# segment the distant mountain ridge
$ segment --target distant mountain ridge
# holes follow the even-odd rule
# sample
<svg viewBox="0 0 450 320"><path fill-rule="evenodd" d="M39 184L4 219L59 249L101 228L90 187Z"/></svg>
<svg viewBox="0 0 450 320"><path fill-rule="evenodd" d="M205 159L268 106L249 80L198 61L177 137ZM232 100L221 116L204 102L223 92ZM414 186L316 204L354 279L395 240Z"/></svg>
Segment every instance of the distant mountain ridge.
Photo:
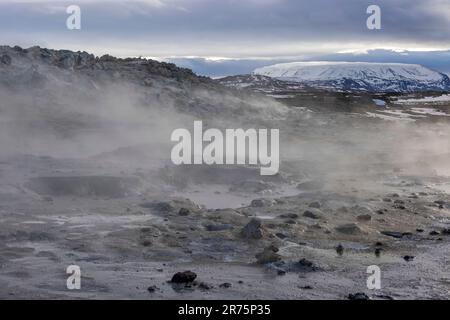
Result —
<svg viewBox="0 0 450 320"><path fill-rule="evenodd" d="M287 89L296 90L301 90L305 88L305 86L299 83L295 82L279 80L277 79L262 75L252 74L247 74L245 75L229 76L215 80L225 86L238 89L249 89L254 91L263 92L267 92L282 91Z"/></svg>
<svg viewBox="0 0 450 320"><path fill-rule="evenodd" d="M272 78L278 80L298 83L310 87L335 91L355 91L378 92L397 92L450 91L450 78L445 74L415 64L383 63L343 62L335 62L319 61L317 62L299 62L278 64L264 67L254 70L253 74Z"/></svg>

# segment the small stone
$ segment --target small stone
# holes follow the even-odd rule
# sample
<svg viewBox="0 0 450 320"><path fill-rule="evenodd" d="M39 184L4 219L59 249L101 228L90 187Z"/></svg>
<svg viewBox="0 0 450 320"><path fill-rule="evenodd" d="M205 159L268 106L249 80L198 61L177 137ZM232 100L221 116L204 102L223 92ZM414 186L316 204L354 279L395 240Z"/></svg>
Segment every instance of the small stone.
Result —
<svg viewBox="0 0 450 320"><path fill-rule="evenodd" d="M275 252L279 251L277 250L279 249L273 246L270 246L266 248L260 253L256 254L257 263L260 264L264 264L276 262L281 260L281 256Z"/></svg>
<svg viewBox="0 0 450 320"><path fill-rule="evenodd" d="M321 209L319 208L321 208L321 204L318 202L316 201L309 204L310 209L311 208Z"/></svg>
<svg viewBox="0 0 450 320"><path fill-rule="evenodd" d="M208 284L204 282L200 282L202 283L199 283L198 288L205 290L209 290L213 288L213 286Z"/></svg>
<svg viewBox="0 0 450 320"><path fill-rule="evenodd" d="M186 208L180 208L180 211L179 209L178 215L183 216L188 216L190 214L190 210Z"/></svg>
<svg viewBox="0 0 450 320"><path fill-rule="evenodd" d="M339 256L342 256L344 252L344 246L343 248L342 244L340 244L336 247L336 251Z"/></svg>
<svg viewBox="0 0 450 320"><path fill-rule="evenodd" d="M1 56L0 57L0 63L6 65L11 65L12 60L10 56L5 54Z"/></svg>
<svg viewBox="0 0 450 320"><path fill-rule="evenodd" d="M292 213L287 213L289 214L284 214L278 216L281 218L296 219L298 218L298 214Z"/></svg>
<svg viewBox="0 0 450 320"><path fill-rule="evenodd" d="M370 300L370 298L364 293L358 292L360 293L350 294L348 295L348 299L351 300Z"/></svg>
<svg viewBox="0 0 450 320"><path fill-rule="evenodd" d="M441 234L440 233L436 231L431 231L429 234L429 235L434 236Z"/></svg>
<svg viewBox="0 0 450 320"><path fill-rule="evenodd" d="M233 285L230 283L223 283L218 286L221 288L229 288Z"/></svg>
<svg viewBox="0 0 450 320"><path fill-rule="evenodd" d="M381 234L395 238L399 239L403 237L404 235L404 234L400 232L390 231L381 231Z"/></svg>
<svg viewBox="0 0 450 320"><path fill-rule="evenodd" d="M273 205L273 201L265 199L254 199L256 200L252 200L250 204L251 207L264 207Z"/></svg>
<svg viewBox="0 0 450 320"><path fill-rule="evenodd" d="M212 232L217 231L221 231L233 229L233 226L229 224L208 224L210 225L206 225L205 228L206 230Z"/></svg>
<svg viewBox="0 0 450 320"><path fill-rule="evenodd" d="M153 243L149 240L143 240L142 242L141 240L141 245L145 247L151 246L152 244Z"/></svg>
<svg viewBox="0 0 450 320"><path fill-rule="evenodd" d="M298 267L303 270L306 271L315 271L318 269L314 264L313 262L308 260L304 258L303 258L298 261Z"/></svg>
<svg viewBox="0 0 450 320"><path fill-rule="evenodd" d="M371 215L367 214L362 214L358 216L357 215L357 219L358 221L362 221L366 222L371 221L372 218Z"/></svg>
<svg viewBox="0 0 450 320"><path fill-rule="evenodd" d="M398 195L400 194L394 193L387 196L389 196L395 198L401 197Z"/></svg>
<svg viewBox="0 0 450 320"><path fill-rule="evenodd" d="M288 237L284 234L282 233L281 233L276 233L275 235L279 238L283 240L284 239Z"/></svg>
<svg viewBox="0 0 450 320"><path fill-rule="evenodd" d="M409 262L414 260L414 256L406 255L402 258L406 261Z"/></svg>
<svg viewBox="0 0 450 320"><path fill-rule="evenodd" d="M263 236L263 234L261 226L261 221L257 219L254 218L242 229L241 234L244 238L251 239L261 239Z"/></svg>
<svg viewBox="0 0 450 320"><path fill-rule="evenodd" d="M148 292L153 293L160 290L157 286L153 285L147 288L147 290Z"/></svg>
<svg viewBox="0 0 450 320"><path fill-rule="evenodd" d="M349 223L351 224L345 224L337 226L335 229L337 232L349 235L355 235L362 234L362 230L355 224L353 223Z"/></svg>
<svg viewBox="0 0 450 320"><path fill-rule="evenodd" d="M186 271L182 272L179 272L174 275L173 276L171 282L176 283L187 283L192 282L196 279L197 275L197 274L191 271Z"/></svg>
<svg viewBox="0 0 450 320"><path fill-rule="evenodd" d="M376 248L375 251L375 255L376 257L380 257L382 249L380 248Z"/></svg>
<svg viewBox="0 0 450 320"><path fill-rule="evenodd" d="M313 219L319 219L320 217L316 214L311 211L308 210L304 212L303 215L305 217Z"/></svg>
<svg viewBox="0 0 450 320"><path fill-rule="evenodd" d="M299 288L307 290L309 290L313 289L313 287L309 285L307 285Z"/></svg>

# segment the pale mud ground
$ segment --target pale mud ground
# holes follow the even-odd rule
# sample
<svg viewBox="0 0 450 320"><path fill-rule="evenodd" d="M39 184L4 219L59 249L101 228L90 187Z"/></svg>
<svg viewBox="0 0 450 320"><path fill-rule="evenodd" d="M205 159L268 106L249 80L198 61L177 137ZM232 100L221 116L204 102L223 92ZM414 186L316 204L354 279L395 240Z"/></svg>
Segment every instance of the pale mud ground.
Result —
<svg viewBox="0 0 450 320"><path fill-rule="evenodd" d="M225 168L175 168L169 164L164 168L123 166L107 159L61 159L33 156L3 156L0 161L0 299L80 298L90 299L346 299L349 293L364 292L373 299L450 299L450 236L445 232L450 226L450 178L447 173L449 154L429 154L425 164L407 159L399 159L394 164L379 155L368 158L366 153L356 160L365 162L361 166L345 161L329 164L325 151L316 163L296 161L294 155L283 162L283 171L279 177L262 179L256 169L239 167ZM65 268L73 264L80 266L82 275L81 290L67 290ZM366 268L376 264L382 271L381 290L368 290L366 286ZM190 269L197 274L196 283L186 286L169 283L173 273ZM261 221L261 239L245 238L240 231L255 216ZM281 261L259 264L255 256L269 246L277 247L279 252L270 255ZM318 119L316 128L299 128L292 132L304 131L326 145L334 143L329 136L315 134L324 119ZM400 232L399 238L383 235L383 231ZM312 262L313 266L300 265L298 261L303 258ZM361 137L356 134L353 144L346 142L350 148L356 145ZM345 253L338 255L335 248L341 243ZM306 181L315 183L296 188L297 184ZM415 256L409 263L402 258L406 255ZM180 215L180 208L189 209L187 215ZM376 246L382 249L379 258L375 254ZM321 208L310 208L313 202L318 202ZM329 120L322 125L331 130ZM157 287L153 293L146 289L152 286ZM314 217L302 215L308 210ZM359 122L363 132L366 122ZM317 150L309 149L314 157ZM309 117L307 112L300 117Z"/></svg>

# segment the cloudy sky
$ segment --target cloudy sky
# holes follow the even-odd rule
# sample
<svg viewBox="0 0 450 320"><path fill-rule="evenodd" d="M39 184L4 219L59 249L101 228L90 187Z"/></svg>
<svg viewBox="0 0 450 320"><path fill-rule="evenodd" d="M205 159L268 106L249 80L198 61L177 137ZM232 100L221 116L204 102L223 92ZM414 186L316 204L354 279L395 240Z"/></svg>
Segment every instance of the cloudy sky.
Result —
<svg viewBox="0 0 450 320"><path fill-rule="evenodd" d="M181 65L192 67L196 72L211 75L221 75L247 72L256 67L282 61L315 60L385 61L419 63L450 73L450 0L197 0L142 0L138 1L76 0L67 1L55 0L0 0L0 44L28 46L39 45L43 47L90 51L98 55L107 53L118 56L142 56L173 61ZM367 7L373 3L381 7L382 30L370 30L366 27ZM66 25L66 9L71 3L81 7L81 30L67 30Z"/></svg>

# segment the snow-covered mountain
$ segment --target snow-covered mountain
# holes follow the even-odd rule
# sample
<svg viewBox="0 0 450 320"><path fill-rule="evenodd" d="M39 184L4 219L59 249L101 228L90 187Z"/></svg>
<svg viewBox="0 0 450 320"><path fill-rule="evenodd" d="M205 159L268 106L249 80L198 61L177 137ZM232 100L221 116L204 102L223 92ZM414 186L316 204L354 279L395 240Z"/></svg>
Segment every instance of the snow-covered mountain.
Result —
<svg viewBox="0 0 450 320"><path fill-rule="evenodd" d="M319 61L317 62L300 62L277 64L256 69L253 73L259 75L266 76L280 80L291 82L297 82L311 87L343 91L395 92L436 91L450 91L450 78L446 75L415 64L383 63L343 62L335 62Z"/></svg>

